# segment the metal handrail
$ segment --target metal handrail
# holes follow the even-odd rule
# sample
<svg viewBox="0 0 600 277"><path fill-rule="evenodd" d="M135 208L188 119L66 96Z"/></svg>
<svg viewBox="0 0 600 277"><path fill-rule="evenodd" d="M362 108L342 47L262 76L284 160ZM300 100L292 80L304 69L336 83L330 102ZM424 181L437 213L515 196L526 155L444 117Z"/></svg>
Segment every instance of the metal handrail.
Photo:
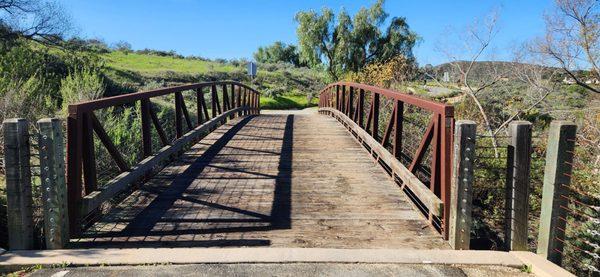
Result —
<svg viewBox="0 0 600 277"><path fill-rule="evenodd" d="M389 89L364 84L349 82L337 82L327 85L320 93L319 105L320 111L334 116L348 126L348 119L366 132L377 143L376 148L386 150L385 146L392 145L392 150L389 156L399 161L408 154L402 152L404 116L404 105L414 106L432 114L429 123L409 164L399 170L393 170L392 174L401 178L406 183L416 177L415 173L424 167L422 163L429 148L431 148L431 161L428 182L423 181L420 186L429 185L429 191L442 201L441 215L438 223L436 220L437 214L431 211L436 209L432 204L424 212L428 214L431 224L438 227L447 240L449 234L448 230L449 214L451 170L454 121L454 108L450 105L402 93ZM383 138L379 132L380 115L381 109L380 103L382 97L392 100L393 106L390 119L385 127ZM433 203L431 195L422 192L422 188L413 186L412 190L419 190L421 195L427 196L428 200L421 199L422 203ZM365 101L370 101L370 107L365 123ZM400 168L395 164L401 164L393 161L394 165L386 164L386 166ZM367 91L371 93L370 100L365 98Z"/></svg>
<svg viewBox="0 0 600 277"><path fill-rule="evenodd" d="M177 152L173 148L183 148L182 144L191 142L203 132L214 130L218 125L236 116L258 114L260 107L260 93L253 88L236 81L217 81L191 84L115 96L73 104L68 107L69 114L67 120L67 186L70 226L72 236L78 234L81 228L79 221L84 215L83 213L97 206L99 201L103 201L137 178L148 174L151 170L154 162L167 156L165 153ZM106 108L135 103L140 100L142 135L141 142L144 160L136 165L128 165L95 115L94 111ZM97 177L94 144L94 132L121 170L121 174L111 181L113 185L110 193L100 193L97 186ZM175 117L176 137L174 141L170 141L161 126L158 116L152 108L152 98L170 94L175 94ZM197 108L197 125L193 126L191 118L182 96L182 92L191 90L196 92ZM154 125L163 147L158 153L152 153L151 125ZM211 116L204 98L203 88L210 88L211 99ZM217 91L218 85L222 87L221 102ZM184 122L187 126L188 132L184 133Z"/></svg>

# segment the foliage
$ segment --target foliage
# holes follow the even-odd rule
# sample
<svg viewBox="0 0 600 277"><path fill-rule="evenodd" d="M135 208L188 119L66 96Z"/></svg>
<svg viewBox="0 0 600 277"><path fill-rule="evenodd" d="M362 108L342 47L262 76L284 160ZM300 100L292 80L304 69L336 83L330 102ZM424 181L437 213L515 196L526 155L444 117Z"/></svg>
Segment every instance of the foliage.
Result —
<svg viewBox="0 0 600 277"><path fill-rule="evenodd" d="M231 72L236 68L232 66L214 62L210 62L199 60L178 58L171 55L145 54L134 53L126 54L120 51L116 51L103 55L106 60L108 66L114 69L121 70L125 70L137 72L145 74L161 75L165 72L170 71L191 74L206 73L211 71L226 72Z"/></svg>
<svg viewBox="0 0 600 277"><path fill-rule="evenodd" d="M332 9L324 8L320 14L312 10L297 13L295 19L299 24L297 31L300 53L300 60L312 67L324 64L330 77L336 80L345 72L358 72L364 65L374 62L382 62L400 54L413 60L412 50L417 40L417 35L411 31L405 19L401 17L392 18L389 26L382 31L382 26L389 15L383 10L384 0L379 0L369 8L361 8L352 19L343 9L338 16L337 21Z"/></svg>
<svg viewBox="0 0 600 277"><path fill-rule="evenodd" d="M282 95L284 96L271 97L267 97L261 96L260 103L262 109L282 110L289 109L302 109L314 106L317 104L318 98L312 98L310 103L305 95Z"/></svg>
<svg viewBox="0 0 600 277"><path fill-rule="evenodd" d="M145 49L136 51L137 54L150 55L165 57L181 58L185 58L184 57L173 50L169 51L165 51L159 50L149 49L145 48ZM203 60L199 57L193 57L192 55L192 59L196 59Z"/></svg>
<svg viewBox="0 0 600 277"><path fill-rule="evenodd" d="M141 124L138 105L133 107L119 108L111 108L101 111L98 115L99 120L103 126L110 126L110 128L104 128L125 160L129 165L133 165L141 160L141 155L139 143L141 136ZM116 168L112 159L99 140L95 140L95 146L97 165L97 170L99 173L99 180L101 184L111 178L115 177Z"/></svg>
<svg viewBox="0 0 600 277"><path fill-rule="evenodd" d="M111 51L109 47L103 40L99 39L84 39L75 37L70 39L63 42L62 46L68 49L75 51L86 51L101 54L109 53Z"/></svg>
<svg viewBox="0 0 600 277"><path fill-rule="evenodd" d="M117 51L123 52L123 53L127 54L132 52L132 45L129 43L125 41L120 41L116 43L115 43L112 48Z"/></svg>
<svg viewBox="0 0 600 277"><path fill-rule="evenodd" d="M296 46L292 45L287 45L282 42L278 41L272 45L258 48L257 52L254 53L254 57L257 62L264 63L276 63L281 62L288 63L292 64L296 66L301 66Z"/></svg>
<svg viewBox="0 0 600 277"><path fill-rule="evenodd" d="M2 105L0 119L19 115L21 117L28 117L33 114L47 114L52 109L53 103L49 100L54 96L48 92L56 91L59 85L59 80L55 77L59 68L50 65L58 61L55 57L44 51L37 51L27 45L22 44L0 53L0 98Z"/></svg>
<svg viewBox="0 0 600 277"><path fill-rule="evenodd" d="M589 69L588 76L593 77L596 81L600 81L600 2L596 0L556 0L554 11L546 17L546 34L542 37L533 42L534 51L539 53L544 56L544 62L549 65L559 67L578 85L592 92L600 93L600 87L596 84L588 84L576 71Z"/></svg>
<svg viewBox="0 0 600 277"><path fill-rule="evenodd" d="M1 105L0 120L9 117L23 117L34 120L43 116L53 115L62 105L62 97L60 90L62 80L71 72L86 67L99 69L102 65L95 55L85 53L66 51L59 51L36 44L20 40L4 51L0 51L0 100Z"/></svg>
<svg viewBox="0 0 600 277"><path fill-rule="evenodd" d="M62 98L62 111L66 116L68 105L74 103L101 98L104 95L105 87L101 74L97 68L93 68L85 67L85 68L73 70L66 78L61 81L60 93Z"/></svg>
<svg viewBox="0 0 600 277"><path fill-rule="evenodd" d="M401 55L398 55L385 62L376 62L366 65L361 71L348 73L345 77L346 80L361 83L384 87L391 87L392 84L403 83L414 78L417 71L417 67L413 60Z"/></svg>
<svg viewBox="0 0 600 277"><path fill-rule="evenodd" d="M266 97L274 98L278 97L287 92L285 88L286 87L276 87L268 89L264 92L264 94Z"/></svg>

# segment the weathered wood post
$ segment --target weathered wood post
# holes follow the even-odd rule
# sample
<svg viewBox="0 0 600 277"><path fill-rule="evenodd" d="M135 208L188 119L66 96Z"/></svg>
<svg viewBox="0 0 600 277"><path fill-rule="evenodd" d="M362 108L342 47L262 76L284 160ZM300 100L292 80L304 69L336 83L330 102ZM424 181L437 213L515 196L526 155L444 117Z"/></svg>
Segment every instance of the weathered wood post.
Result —
<svg viewBox="0 0 600 277"><path fill-rule="evenodd" d="M29 141L28 124L27 120L20 118L15 119L8 119L3 122L4 136L4 160L6 172L7 209L8 225L9 249L14 250L21 250L32 249L34 241L33 222L32 195L30 163L30 148Z"/></svg>
<svg viewBox="0 0 600 277"><path fill-rule="evenodd" d="M546 161L543 184L543 188L542 203L538 241L537 253L560 266L562 261L563 243L566 234L560 230L565 230L566 222L566 210L560 207L568 205L567 201L562 195L568 195L567 187L570 185L573 159L573 153L575 145L576 131L577 127L574 123L565 121L553 121L550 126L546 154Z"/></svg>
<svg viewBox="0 0 600 277"><path fill-rule="evenodd" d="M530 168L532 149L531 132L532 134L532 123L525 121L515 121L509 124L509 128L510 140L508 144L506 186L506 205L505 209L506 225L505 233L506 235L506 249L509 251L524 251L528 250L528 221Z"/></svg>
<svg viewBox="0 0 600 277"><path fill-rule="evenodd" d="M67 202L67 189L65 179L65 172L64 147L61 122L56 118L40 119L37 123L40 131L39 136L41 178L44 214L44 229L46 245L47 249L57 249L64 248L69 240L69 232Z"/></svg>
<svg viewBox="0 0 600 277"><path fill-rule="evenodd" d="M472 198L474 178L473 173L476 139L476 123L468 120L458 120L455 125L455 131L453 159L453 169L451 186L450 219L450 228L449 232L450 244L454 249L465 250L470 248L470 234L472 219Z"/></svg>

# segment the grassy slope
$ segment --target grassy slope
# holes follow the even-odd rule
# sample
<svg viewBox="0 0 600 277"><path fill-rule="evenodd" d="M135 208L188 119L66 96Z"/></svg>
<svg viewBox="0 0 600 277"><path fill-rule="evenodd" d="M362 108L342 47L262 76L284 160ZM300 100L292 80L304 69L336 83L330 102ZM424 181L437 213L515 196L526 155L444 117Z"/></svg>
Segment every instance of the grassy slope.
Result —
<svg viewBox="0 0 600 277"><path fill-rule="evenodd" d="M168 57L130 53L128 54L119 51L116 51L103 55L107 62L108 67L120 70L128 70L144 74L154 74L168 71L172 71L180 73L186 73L190 74L203 73L211 71L228 72L233 71L234 66L207 61L182 59L177 59L172 57Z"/></svg>
<svg viewBox="0 0 600 277"><path fill-rule="evenodd" d="M209 61L195 60L131 53L127 54L117 51L102 55L106 61L107 66L115 71L129 71L134 72L144 77L149 77L164 76L168 72L174 72L180 74L187 74L191 75L200 73L219 72L231 73L237 68L229 64L225 64ZM316 105L318 100L313 98L309 106L305 95L297 95L297 91L291 91L279 97L271 98L263 95L261 98L261 107L264 109L300 109ZM263 71L258 73L267 77L283 73L278 71L272 72ZM306 74L306 72L298 72L298 74ZM319 73L312 72L315 76Z"/></svg>

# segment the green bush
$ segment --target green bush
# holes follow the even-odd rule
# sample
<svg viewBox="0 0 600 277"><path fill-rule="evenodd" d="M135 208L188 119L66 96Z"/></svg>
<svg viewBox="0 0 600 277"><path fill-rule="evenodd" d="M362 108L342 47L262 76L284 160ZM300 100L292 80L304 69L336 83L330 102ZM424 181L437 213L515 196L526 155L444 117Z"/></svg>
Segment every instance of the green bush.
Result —
<svg viewBox="0 0 600 277"><path fill-rule="evenodd" d="M12 117L21 117L33 119L37 116L50 114L54 111L58 98L57 92L60 85L60 75L64 64L56 57L43 50L37 50L26 44L19 44L4 51L0 52L0 120Z"/></svg>
<svg viewBox="0 0 600 277"><path fill-rule="evenodd" d="M275 98L280 96L287 92L285 87L273 87L275 88L271 88L265 91L264 94L266 97Z"/></svg>
<svg viewBox="0 0 600 277"><path fill-rule="evenodd" d="M70 73L66 78L61 81L60 93L62 98L62 112L66 114L68 105L74 103L101 98L103 96L105 89L103 78L99 70L92 68L85 68L81 69L77 69Z"/></svg>

